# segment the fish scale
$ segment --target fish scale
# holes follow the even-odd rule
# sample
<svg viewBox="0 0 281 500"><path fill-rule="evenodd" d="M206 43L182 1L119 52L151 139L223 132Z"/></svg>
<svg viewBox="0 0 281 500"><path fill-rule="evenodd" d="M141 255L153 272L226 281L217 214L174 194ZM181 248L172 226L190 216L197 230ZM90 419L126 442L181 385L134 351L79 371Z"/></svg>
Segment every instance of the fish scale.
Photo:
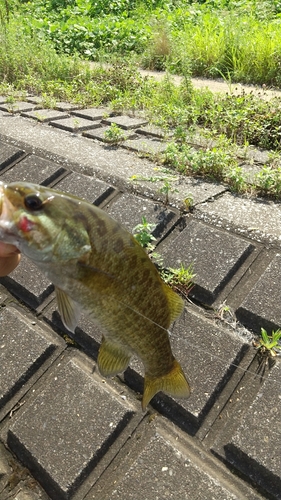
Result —
<svg viewBox="0 0 281 500"><path fill-rule="evenodd" d="M181 367L172 353L167 329L183 310L183 300L163 282L156 268L145 251L129 232L102 210L78 198L52 189L29 183L19 182L6 185L0 182L0 240L14 245L37 265L42 272L54 283L59 310L63 323L73 333L82 312L86 312L99 326L104 334L98 356L98 366L102 376L112 376L125 370L129 364L131 356L135 353L141 360L145 368L144 389L142 404L143 410L157 392L163 391L175 397L189 397L190 389Z"/></svg>

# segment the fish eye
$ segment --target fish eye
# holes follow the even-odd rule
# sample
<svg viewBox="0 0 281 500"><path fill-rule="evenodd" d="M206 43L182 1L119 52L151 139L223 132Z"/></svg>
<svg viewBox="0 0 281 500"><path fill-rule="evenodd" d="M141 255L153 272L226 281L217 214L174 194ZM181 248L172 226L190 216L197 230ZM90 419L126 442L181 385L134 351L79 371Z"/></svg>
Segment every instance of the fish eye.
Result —
<svg viewBox="0 0 281 500"><path fill-rule="evenodd" d="M41 209L43 203L38 194L28 194L24 199L24 203L26 208L30 210L35 211Z"/></svg>

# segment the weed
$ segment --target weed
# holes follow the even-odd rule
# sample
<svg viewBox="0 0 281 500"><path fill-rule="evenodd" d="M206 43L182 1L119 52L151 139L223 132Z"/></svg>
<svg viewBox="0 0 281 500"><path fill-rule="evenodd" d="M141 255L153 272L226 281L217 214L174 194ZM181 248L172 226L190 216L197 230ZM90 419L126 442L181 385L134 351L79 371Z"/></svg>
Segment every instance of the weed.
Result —
<svg viewBox="0 0 281 500"><path fill-rule="evenodd" d="M156 225L148 222L145 217L142 217L142 222L133 229L133 234L135 238L140 244L144 248L149 252L156 263L159 270L160 275L164 282L181 294L186 298L193 287L193 279L195 275L193 271L193 267L191 264L189 267L185 268L183 264L178 268L163 268L163 260L160 254L154 252L155 246L154 242L156 240L152 233L156 226Z"/></svg>
<svg viewBox="0 0 281 500"><path fill-rule="evenodd" d="M133 232L134 237L139 243L142 247L147 249L148 252L152 251L155 247L155 246L152 241L156 241L156 239L152 234L152 233L156 226L156 224L152 224L148 222L144 216L142 218L142 222L136 226L134 227Z"/></svg>
<svg viewBox="0 0 281 500"><path fill-rule="evenodd" d="M170 194L178 192L179 191L175 188L171 186L173 185L167 179L163 179L163 185L159 190L160 193L164 193L165 195L165 204L167 205L169 202L169 196Z"/></svg>
<svg viewBox="0 0 281 500"><path fill-rule="evenodd" d="M265 355L272 358L277 356L281 349L280 338L281 340L281 329L275 330L277 331L272 331L272 335L268 335L267 331L263 328L261 328L261 338L257 340L254 344L257 349L259 350L262 355Z"/></svg>
<svg viewBox="0 0 281 500"><path fill-rule="evenodd" d="M116 123L112 123L109 128L105 130L104 135L104 140L112 144L117 144L124 140L125 139L125 135L123 131Z"/></svg>
<svg viewBox="0 0 281 500"><path fill-rule="evenodd" d="M183 285L187 286L189 283L189 286L193 286L191 282L195 275L193 271L193 266L191 265L188 267L186 269L182 263L179 268L170 268L170 267L161 271L161 275L164 281L168 284L175 286L179 285Z"/></svg>
<svg viewBox="0 0 281 500"><path fill-rule="evenodd" d="M262 195L268 195L276 198L280 198L281 194L281 167L274 168L269 165L264 165L260 171L255 175L254 182L257 191Z"/></svg>

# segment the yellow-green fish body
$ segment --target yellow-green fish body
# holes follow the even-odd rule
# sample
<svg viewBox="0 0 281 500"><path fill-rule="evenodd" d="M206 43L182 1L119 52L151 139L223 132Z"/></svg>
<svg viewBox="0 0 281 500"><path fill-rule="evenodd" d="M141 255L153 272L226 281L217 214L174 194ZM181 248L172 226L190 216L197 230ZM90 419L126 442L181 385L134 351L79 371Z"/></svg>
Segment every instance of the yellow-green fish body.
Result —
<svg viewBox="0 0 281 500"><path fill-rule="evenodd" d="M145 380L143 400L143 409L160 389L176 397L188 397L190 391L188 383L179 364L172 354L167 329L182 311L183 303L179 296L162 281L154 265L138 242L117 222L100 209L76 197L64 194L49 188L27 183L20 182L6 185L0 183L0 240L13 244L36 264L55 285L59 311L66 327L73 333L83 310L89 314L101 328L104 335L98 357L98 366L102 376L112 376L125 370L129 363L131 357L134 353L142 360L145 370Z"/></svg>

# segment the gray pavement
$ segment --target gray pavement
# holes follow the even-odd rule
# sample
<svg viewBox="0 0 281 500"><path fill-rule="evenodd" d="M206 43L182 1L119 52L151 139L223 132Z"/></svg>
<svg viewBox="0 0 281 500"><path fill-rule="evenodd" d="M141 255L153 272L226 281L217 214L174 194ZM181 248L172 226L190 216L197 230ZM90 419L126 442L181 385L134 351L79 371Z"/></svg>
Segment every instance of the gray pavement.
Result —
<svg viewBox="0 0 281 500"><path fill-rule="evenodd" d="M57 312L52 284L24 256L19 267L0 283L0 500L27 500L44 499L61 500L142 500L281 499L280 358L273 362L261 361L252 342L262 327L270 331L281 326L280 299L281 208L280 203L232 195L224 185L167 173L158 160L165 146L161 133L136 116L114 116L105 108L81 110L62 102L53 110L40 109L40 100L31 98L9 105L0 96L0 180L8 182L19 180L36 182L78 195L101 207L131 231L143 216L155 226L154 235L165 266L193 265L196 276L184 313L171 332L172 347L193 387L190 400L177 400L158 393L145 413L141 411L142 367L136 359L122 376L104 381L95 367L101 332L84 316L71 339L63 326ZM111 122L118 123L125 133L125 140L115 147L103 141ZM258 169L267 159L267 153L249 148L242 161ZM162 188L167 178L172 187L167 200ZM192 210L188 210L183 202L188 197L192 202Z"/></svg>

